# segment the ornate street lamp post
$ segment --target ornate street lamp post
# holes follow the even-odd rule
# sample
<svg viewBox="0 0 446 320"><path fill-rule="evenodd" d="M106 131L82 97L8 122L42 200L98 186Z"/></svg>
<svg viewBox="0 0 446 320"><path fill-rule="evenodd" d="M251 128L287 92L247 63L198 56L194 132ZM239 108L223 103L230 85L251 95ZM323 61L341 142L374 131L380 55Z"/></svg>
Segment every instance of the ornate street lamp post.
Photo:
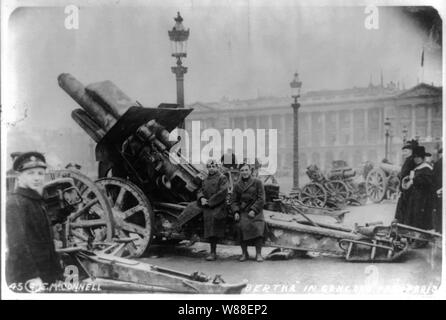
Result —
<svg viewBox="0 0 446 320"><path fill-rule="evenodd" d="M187 67L183 67L181 59L187 57L187 42L189 35L189 29L186 30L182 23L183 19L178 11L177 16L174 20L176 22L172 30L168 32L172 47L172 56L176 58L176 66L172 67L172 71L176 76L177 99L177 103L179 108L184 108L184 75L187 71ZM184 129L184 122L181 122L180 128Z"/></svg>
<svg viewBox="0 0 446 320"><path fill-rule="evenodd" d="M408 135L408 130L407 126L404 126L402 130L402 138L403 146L405 146L407 141ZM404 155L403 157L402 155L402 163L404 163L405 159Z"/></svg>
<svg viewBox="0 0 446 320"><path fill-rule="evenodd" d="M408 130L406 126L404 126L402 130L402 137L403 145L405 145L407 140Z"/></svg>
<svg viewBox="0 0 446 320"><path fill-rule="evenodd" d="M388 160L389 152L389 141L390 135L391 123L389 118L386 118L384 123L385 133L385 159Z"/></svg>
<svg viewBox="0 0 446 320"><path fill-rule="evenodd" d="M298 98L300 97L300 93L302 85L302 81L299 81L299 76L297 72L294 74L294 78L290 85L292 93L291 95L294 100L292 104L293 112L293 189L296 190L299 188L299 143L298 138L299 140L298 129L298 110L300 106L300 103L298 103Z"/></svg>

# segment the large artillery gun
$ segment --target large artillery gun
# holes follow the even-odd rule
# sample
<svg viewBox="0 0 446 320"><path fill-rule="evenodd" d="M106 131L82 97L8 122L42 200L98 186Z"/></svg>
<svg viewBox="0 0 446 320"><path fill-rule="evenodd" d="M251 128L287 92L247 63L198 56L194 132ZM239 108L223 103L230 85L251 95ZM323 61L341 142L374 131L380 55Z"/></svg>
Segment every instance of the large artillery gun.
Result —
<svg viewBox="0 0 446 320"><path fill-rule="evenodd" d="M78 187L79 194L90 206L68 219L65 236L68 240L71 236L83 243L109 243L111 237L113 254L130 257L140 257L153 241L174 243L183 240L203 240L203 222L200 214L185 217L182 212L190 202L195 200L205 173L182 157L177 150L178 139L172 139L172 130L179 125L192 110L176 108L174 104L161 104L156 108L147 108L126 96L122 91L109 81L93 84L85 87L71 75L63 74L59 76L59 85L83 108L72 111L72 118L97 142L96 158L99 163L97 190L92 193L93 187ZM279 211L264 210L268 231L266 246L305 252L315 251L342 257L350 261L394 261L408 250L408 242L391 225L373 229L369 226L351 228L340 225L317 222L310 218L307 211L297 211L292 215ZM226 235L222 243L233 245L237 244L236 229L232 216L228 215ZM92 214L97 205L92 203L93 193L103 193L109 204ZM433 240L438 236L419 231L419 238ZM404 226L399 226L398 231L404 230ZM78 234L85 235L82 239Z"/></svg>
<svg viewBox="0 0 446 320"><path fill-rule="evenodd" d="M367 173L365 177L366 185L366 191L368 196L371 201L375 203L379 203L385 199L393 200L398 198L399 194L400 178L399 180L398 174L402 168L399 166L382 162L370 168Z"/></svg>
<svg viewBox="0 0 446 320"><path fill-rule="evenodd" d="M307 167L306 172L311 182L304 185L298 197L303 204L319 207L343 207L347 204L364 205L367 200L367 196L364 183L355 181L356 173L354 169L348 166L346 162L342 160L332 161L332 167L328 173L324 175L318 166L313 164Z"/></svg>
<svg viewBox="0 0 446 320"><path fill-rule="evenodd" d="M83 174L75 170L51 170L46 177L46 182L43 192L43 196L49 217L53 225L58 252L64 267L75 275L76 283L65 283L54 292L76 292L86 285L94 286L104 292L187 293L206 294L231 294L240 293L248 285L246 280L236 283L226 283L220 275L210 276L197 271L188 273L122 257L124 251L133 252L137 238L119 236L115 233L116 229L109 201L102 187Z"/></svg>

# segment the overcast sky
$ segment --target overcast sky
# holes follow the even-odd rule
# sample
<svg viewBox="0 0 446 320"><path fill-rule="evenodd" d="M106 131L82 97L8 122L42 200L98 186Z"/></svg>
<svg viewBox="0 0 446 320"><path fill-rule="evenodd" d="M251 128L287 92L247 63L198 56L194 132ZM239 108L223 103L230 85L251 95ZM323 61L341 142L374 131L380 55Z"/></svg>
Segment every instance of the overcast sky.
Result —
<svg viewBox="0 0 446 320"><path fill-rule="evenodd" d="M365 7L305 7L272 5L268 6L194 6L192 1L185 7L170 6L132 7L80 7L79 30L67 30L64 26L64 7L52 8L19 8L11 16L9 22L9 61L15 77L8 80L13 103L4 107L15 110L15 116L7 120L20 119L27 108L27 119L17 124L18 129L25 126L49 127L76 126L69 114L78 105L57 86L57 75L68 71L85 84L110 79L131 97L149 108L164 102L176 102L175 78L170 69L173 64L167 31L173 27L177 10L181 11L186 28L190 28L187 57L183 62L189 69L185 77L185 103L218 101L223 97L234 99L254 98L258 96L289 96L289 84L295 71L299 71L303 85L303 91L325 89L341 89L356 86L367 86L372 73L374 84L378 83L382 68L385 81L401 81L408 88L415 85L420 73L421 50L428 40L426 35L398 9L379 6L379 30L368 30L364 27ZM441 50L425 50L424 82L441 85Z"/></svg>

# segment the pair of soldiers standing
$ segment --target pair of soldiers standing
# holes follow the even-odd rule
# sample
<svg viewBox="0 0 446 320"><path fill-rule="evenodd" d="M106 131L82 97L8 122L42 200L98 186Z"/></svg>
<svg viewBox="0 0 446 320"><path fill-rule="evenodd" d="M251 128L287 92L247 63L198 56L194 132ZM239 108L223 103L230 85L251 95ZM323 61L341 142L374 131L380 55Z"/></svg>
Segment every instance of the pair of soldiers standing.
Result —
<svg viewBox="0 0 446 320"><path fill-rule="evenodd" d="M252 176L253 168L249 163L244 163L239 166L240 174L240 178L234 187L231 202L231 208L238 226L238 233L242 251L242 255L239 261L245 261L249 259L248 250L248 245L253 244L256 248L256 261L262 262L263 258L261 252L265 230L265 224L263 214L263 207L265 199L264 189L262 182ZM212 261L217 259L216 249L218 240L223 238L225 234L227 211L227 206L226 201L228 189L228 180L220 171L217 163L213 159L207 162L208 176L204 181L202 187L197 196L198 204L202 208L204 223L204 237L208 239L210 243L210 253L206 260Z"/></svg>
<svg viewBox="0 0 446 320"><path fill-rule="evenodd" d="M395 217L400 223L427 230L434 229L438 232L441 232L441 220L442 210L441 206L442 180L442 160L441 156L433 166L426 161L426 157L432 156L426 152L424 147L418 145L417 141L409 141L403 148L403 154L406 158L399 175L401 181L400 188L401 193L397 205L396 213ZM443 152L440 149L439 154Z"/></svg>

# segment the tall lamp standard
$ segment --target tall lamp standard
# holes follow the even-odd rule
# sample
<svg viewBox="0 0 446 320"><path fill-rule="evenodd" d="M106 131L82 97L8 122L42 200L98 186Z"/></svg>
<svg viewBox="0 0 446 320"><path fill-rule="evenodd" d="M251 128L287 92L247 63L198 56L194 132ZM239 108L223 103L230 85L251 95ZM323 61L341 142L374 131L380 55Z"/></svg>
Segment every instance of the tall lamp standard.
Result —
<svg viewBox="0 0 446 320"><path fill-rule="evenodd" d="M184 108L184 75L187 71L187 67L183 67L181 59L187 57L187 42L189 35L189 29L186 30L182 23L183 19L178 11L176 19L174 17L175 24L171 31L167 31L171 42L172 50L172 56L176 58L176 66L171 68L172 72L176 75L177 102L179 108ZM179 127L184 129L184 120Z"/></svg>
<svg viewBox="0 0 446 320"><path fill-rule="evenodd" d="M402 130L402 135L403 145L405 145L407 141L408 130L406 126L404 126Z"/></svg>
<svg viewBox="0 0 446 320"><path fill-rule="evenodd" d="M403 146L405 146L407 141L408 134L408 130L406 126L404 126L402 130L402 138ZM402 155L402 163L404 163L405 159L404 155L403 157Z"/></svg>
<svg viewBox="0 0 446 320"><path fill-rule="evenodd" d="M389 152L389 141L390 135L391 123L389 118L386 118L384 123L385 133L385 159L388 160Z"/></svg>
<svg viewBox="0 0 446 320"><path fill-rule="evenodd" d="M292 104L293 112L293 189L296 190L299 188L299 143L298 138L299 140L298 127L298 110L300 106L298 99L300 95L302 84L299 80L299 76L297 72L294 75L294 79L290 83L291 91L291 95L294 100Z"/></svg>

